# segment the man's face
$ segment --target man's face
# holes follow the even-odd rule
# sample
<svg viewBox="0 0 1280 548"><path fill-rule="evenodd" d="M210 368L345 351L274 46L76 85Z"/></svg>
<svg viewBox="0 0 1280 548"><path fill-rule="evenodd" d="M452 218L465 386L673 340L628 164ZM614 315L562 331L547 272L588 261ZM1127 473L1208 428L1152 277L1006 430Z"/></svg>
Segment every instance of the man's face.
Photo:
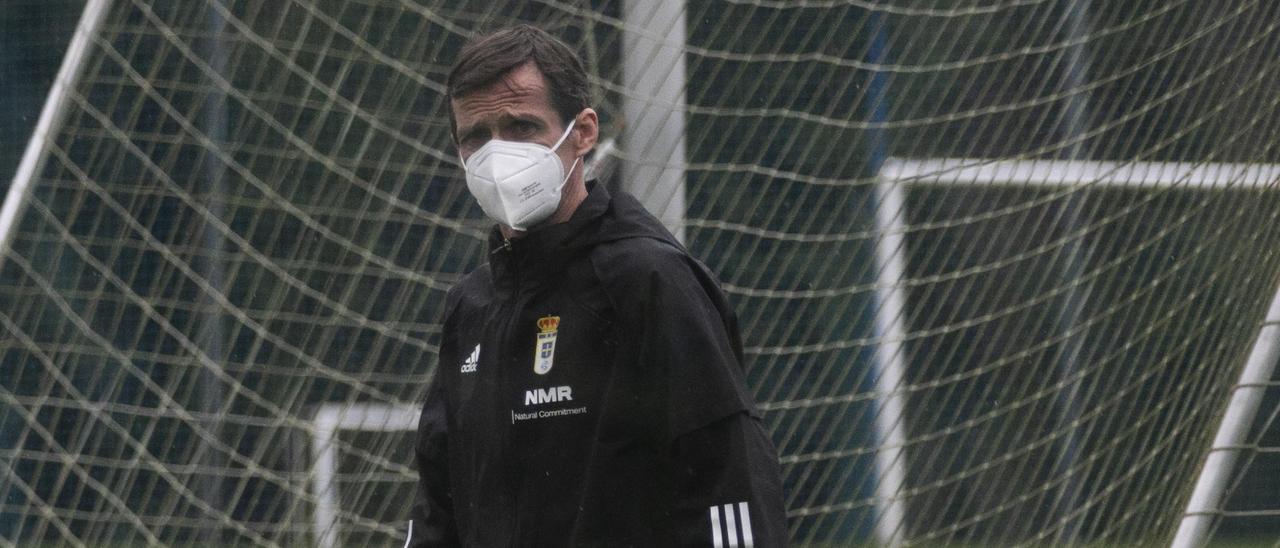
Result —
<svg viewBox="0 0 1280 548"><path fill-rule="evenodd" d="M457 142L460 155L464 162L477 150L491 139L537 143L550 147L560 138L565 128L551 104L548 86L536 64L530 62L513 69L494 83L475 90L451 102L457 128ZM577 153L578 143L572 134L556 152L565 166L571 165Z"/></svg>

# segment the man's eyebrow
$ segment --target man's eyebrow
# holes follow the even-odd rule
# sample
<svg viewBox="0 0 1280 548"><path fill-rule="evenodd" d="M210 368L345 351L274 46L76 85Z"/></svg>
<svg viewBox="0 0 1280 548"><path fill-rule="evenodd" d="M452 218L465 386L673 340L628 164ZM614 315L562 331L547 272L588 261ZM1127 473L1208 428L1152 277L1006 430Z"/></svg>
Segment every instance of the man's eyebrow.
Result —
<svg viewBox="0 0 1280 548"><path fill-rule="evenodd" d="M546 125L545 121L536 115L525 113L504 114L501 121L504 123L519 122L530 122L536 124L541 127Z"/></svg>
<svg viewBox="0 0 1280 548"><path fill-rule="evenodd" d="M516 122L526 122L535 124L540 128L549 127L547 121L535 114L529 113L503 113L499 119L499 123L504 125ZM482 137L488 134L488 126L484 123L478 123L469 127L459 128L457 134L457 138L459 143L463 142L474 137Z"/></svg>

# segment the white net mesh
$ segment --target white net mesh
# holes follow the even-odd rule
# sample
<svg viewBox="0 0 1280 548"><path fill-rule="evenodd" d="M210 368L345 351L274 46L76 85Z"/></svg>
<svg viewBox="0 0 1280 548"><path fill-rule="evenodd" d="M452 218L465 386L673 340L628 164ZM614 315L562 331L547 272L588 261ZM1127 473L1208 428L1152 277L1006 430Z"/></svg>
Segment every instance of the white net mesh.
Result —
<svg viewBox="0 0 1280 548"><path fill-rule="evenodd" d="M683 172L681 223L689 247L720 276L743 322L750 381L781 452L793 540L802 546L878 541L975 544L1160 542L1172 536L1221 411L1280 278L1280 175L1280 7L1265 1L1090 2L1061 0L886 2L690 0L679 12L687 26L681 52L683 92L676 103L634 92L622 67L658 61L629 57L628 40L652 41L661 3L427 0L114 0L93 33L61 119L44 143L19 215L0 258L0 452L0 544L103 546L149 543L400 545L412 482L411 431L387 423L341 426L317 418L415 407L432 375L444 293L484 259L485 222L460 181L449 137L442 82L456 51L473 32L517 21L534 21L571 43L588 60L606 137L617 137L621 170L609 184L647 187L626 177L645 165ZM623 114L637 105L684 119L684 162L649 156Z"/></svg>

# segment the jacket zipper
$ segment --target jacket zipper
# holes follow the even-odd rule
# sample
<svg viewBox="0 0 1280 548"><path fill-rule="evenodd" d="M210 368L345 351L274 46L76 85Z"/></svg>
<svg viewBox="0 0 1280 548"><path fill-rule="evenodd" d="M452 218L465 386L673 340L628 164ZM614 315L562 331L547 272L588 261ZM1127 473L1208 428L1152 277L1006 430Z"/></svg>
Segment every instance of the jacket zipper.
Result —
<svg viewBox="0 0 1280 548"><path fill-rule="evenodd" d="M503 239L503 244L491 251L491 256L496 254L502 251L511 251L512 249L511 240L504 236ZM513 259L513 267L514 265L514 257Z"/></svg>
<svg viewBox="0 0 1280 548"><path fill-rule="evenodd" d="M515 255L512 241L504 235L502 245L492 251L491 256L504 251L508 254L510 276L513 289L506 308L509 316L499 340L503 343L500 347L504 354L512 343L518 328L521 294L521 280L518 259ZM499 367L501 374L499 385L500 397L505 398L509 396L509 391L515 387L511 379L515 372L511 366L516 360L516 356L500 355ZM512 442L514 431L509 431L508 435L504 436L502 450L503 460L508 463L515 462L515 449ZM509 502L513 514L517 514L520 507L518 488L509 492ZM508 532L508 546L517 546L519 522L514 522ZM513 486L517 483L512 466L508 466L508 484Z"/></svg>

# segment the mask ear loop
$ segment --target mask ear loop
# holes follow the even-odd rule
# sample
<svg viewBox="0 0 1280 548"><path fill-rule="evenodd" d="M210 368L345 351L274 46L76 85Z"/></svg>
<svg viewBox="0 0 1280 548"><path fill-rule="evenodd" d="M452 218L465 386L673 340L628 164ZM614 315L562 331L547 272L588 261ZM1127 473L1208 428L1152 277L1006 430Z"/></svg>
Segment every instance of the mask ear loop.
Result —
<svg viewBox="0 0 1280 548"><path fill-rule="evenodd" d="M568 126L567 126L565 131L559 139L551 148L552 151L556 151L559 147L567 138L571 132L573 128L576 123L576 118L572 120Z"/></svg>
<svg viewBox="0 0 1280 548"><path fill-rule="evenodd" d="M576 118L570 121L570 123L558 141L551 147L551 151L554 153L567 138L570 134L576 122ZM581 158L576 156L573 163L567 171L564 177L558 186L557 190L562 189L576 167Z"/></svg>

